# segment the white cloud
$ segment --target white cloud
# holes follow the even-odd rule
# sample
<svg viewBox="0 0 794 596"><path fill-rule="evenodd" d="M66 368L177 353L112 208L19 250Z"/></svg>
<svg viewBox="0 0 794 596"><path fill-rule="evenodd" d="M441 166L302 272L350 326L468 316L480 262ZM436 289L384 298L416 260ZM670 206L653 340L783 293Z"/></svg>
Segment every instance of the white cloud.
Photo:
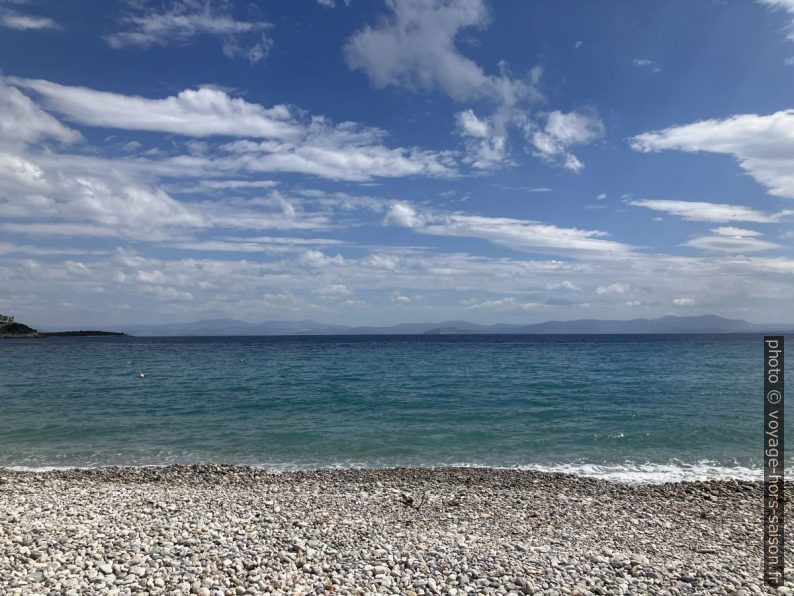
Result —
<svg viewBox="0 0 794 596"><path fill-rule="evenodd" d="M299 264L310 269L321 269L336 264L340 265L345 262L344 258L340 255L333 257L328 256L320 250L311 249L303 252L298 259Z"/></svg>
<svg viewBox="0 0 794 596"><path fill-rule="evenodd" d="M240 180L229 179L225 180L200 180L197 186L180 189L184 192L224 191L246 189L269 189L278 185L278 182L270 180Z"/></svg>
<svg viewBox="0 0 794 596"><path fill-rule="evenodd" d="M630 144L634 150L645 152L668 150L679 150L689 152L700 151L732 155L743 169L758 182L767 188L771 195L794 199L794 110L785 110L768 115L746 114L738 115L722 120L712 119L645 133L633 137Z"/></svg>
<svg viewBox="0 0 794 596"><path fill-rule="evenodd" d="M167 301L192 301L194 297L191 292L174 288L169 286L150 285L140 287L139 291L145 295L154 297L158 300Z"/></svg>
<svg viewBox="0 0 794 596"><path fill-rule="evenodd" d="M487 121L478 118L471 109L456 114L457 124L461 130L461 134L477 138L487 138L490 134L490 127Z"/></svg>
<svg viewBox="0 0 794 596"><path fill-rule="evenodd" d="M526 135L533 145L537 155L548 161L559 163L565 168L578 173L584 166L580 160L569 151L572 146L588 144L602 137L604 133L604 125L595 113L591 111L574 111L566 113L556 110L547 114L544 128L540 128L533 124L529 124L526 128Z"/></svg>
<svg viewBox="0 0 794 596"><path fill-rule="evenodd" d="M411 228L418 228L424 225L425 218L410 203L404 202L395 202L389 209L384 219L384 223L388 225Z"/></svg>
<svg viewBox="0 0 794 596"><path fill-rule="evenodd" d="M759 3L766 6L772 10L782 10L794 16L794 0L758 0ZM791 19L785 28L788 32L786 37L787 41L794 41L794 18Z"/></svg>
<svg viewBox="0 0 794 596"><path fill-rule="evenodd" d="M691 239L684 244L691 247L713 252L736 253L758 252L781 248L780 245L757 238L761 233L751 230L727 226L729 227L719 227L712 230L713 235L699 236Z"/></svg>
<svg viewBox="0 0 794 596"><path fill-rule="evenodd" d="M55 252L45 258L0 255L0 285L6 289L0 301L28 320L56 325L67 317L76 324L104 321L111 323L150 322L232 316L248 320L303 317L319 311L321 320L358 324L389 323L376 313L405 302L392 302L395 296L413 297L423 291L422 308L438 314L438 319L475 317L481 322L504 320L529 322L554 318L577 318L585 303L551 296L545 286L570 281L583 288L593 288L607 280L643 289L643 312L650 316L665 315L675 299L693 300L712 311L729 316L732 308L751 306L741 318L759 321L768 320L770 312L786 314L794 259L783 257L750 257L732 254L694 257L638 254L615 255L608 259L568 259L524 260L425 250L408 250L403 247L366 250L359 257L340 258L318 250L309 254L291 253L268 259L247 257L207 258L197 255L158 258L122 249L113 254L57 257ZM374 288L371 311L348 312L339 301L322 301L319 307L310 300L319 289L341 283L357 291ZM588 308L596 318L625 318L629 294L603 294ZM69 274L63 262L68 259L83 263L93 274L85 276ZM53 293L57 300L82 305L74 310L53 310ZM194 299L179 299L179 292L188 292ZM132 305L126 312L119 311L120 304ZM49 243L57 243L58 236L49 236ZM480 308L468 307L491 300ZM377 317L364 323L362 316ZM485 288L491 295L480 297Z"/></svg>
<svg viewBox="0 0 794 596"><path fill-rule="evenodd" d="M485 27L489 21L489 12L484 0L460 0L456 2L441 0L388 0L389 13L376 27L367 26L350 37L345 48L345 57L350 68L363 70L377 89L392 85L425 92L440 91L458 102L488 102L497 107L488 117L477 117L471 108L456 114L456 123L465 143L468 163L479 169L492 168L507 161L507 146L509 127L527 123L529 117L521 106L544 99L538 87L543 68L533 67L524 79L514 77L505 62L500 62L498 74L488 74L476 63L462 54L456 45L457 36L466 29Z"/></svg>
<svg viewBox="0 0 794 596"><path fill-rule="evenodd" d="M328 8L336 8L336 0L317 0L318 4L323 7ZM344 5L350 7L352 0L343 0Z"/></svg>
<svg viewBox="0 0 794 596"><path fill-rule="evenodd" d="M272 236L259 236L255 237L230 237L219 240L193 240L168 243L169 247L193 251L280 254L302 252L307 246L318 247L345 244L339 240L323 238L302 238L283 236L276 237Z"/></svg>
<svg viewBox="0 0 794 596"><path fill-rule="evenodd" d="M66 127L49 114L40 109L36 104L14 87L7 85L0 75L0 146L14 142L31 143L43 138L52 138L65 143L75 142L82 137L78 132Z"/></svg>
<svg viewBox="0 0 794 596"><path fill-rule="evenodd" d="M518 300L514 297L506 297L499 299L493 299L481 301L468 301L467 308L471 310L500 311L533 311L544 307L543 302L527 301Z"/></svg>
<svg viewBox="0 0 794 596"><path fill-rule="evenodd" d="M0 26L12 29L23 30L59 29L58 24L50 18L33 16L20 13L16 11L8 10L0 10Z"/></svg>
<svg viewBox="0 0 794 596"><path fill-rule="evenodd" d="M353 291L344 284L333 284L331 285L325 286L315 290L315 294L325 299L334 300L353 296Z"/></svg>
<svg viewBox="0 0 794 596"><path fill-rule="evenodd" d="M9 233L30 235L31 236L54 237L77 236L91 238L118 238L124 235L111 227L100 227L94 224L78 224L63 222L56 223L0 223L0 229ZM7 211L1 210L0 215L8 216ZM155 235L150 235L148 239L155 239Z"/></svg>
<svg viewBox="0 0 794 596"><path fill-rule="evenodd" d="M744 238L761 236L762 233L752 230L729 226L722 226L711 230L716 234L722 236L740 238Z"/></svg>
<svg viewBox="0 0 794 596"><path fill-rule="evenodd" d="M632 62L634 66L641 68L646 68L651 70L654 72L661 72L661 68L653 61L649 59L643 59L635 58Z"/></svg>
<svg viewBox="0 0 794 596"><path fill-rule="evenodd" d="M313 117L307 121L295 118L286 106L280 105L269 108L230 96L222 90L207 88L188 90L164 99L149 99L62 85L46 81L15 78L7 78L14 84L31 89L42 96L47 106L82 124L130 130L143 130L194 136L232 136L268 139L259 143L247 140L220 146L220 155L187 155L171 160L161 159L148 163L163 172L170 167L176 176L176 168L209 169L228 173L243 170L254 173L269 172L293 172L335 179L364 181L373 177L428 176L449 176L455 173L455 163L451 154L404 147L389 148L382 143L386 133L382 129L362 127L350 121L336 124L321 116ZM15 97L36 106L15 88L6 86ZM32 134L16 124L21 133ZM39 109L40 114L58 123Z"/></svg>
<svg viewBox="0 0 794 596"><path fill-rule="evenodd" d="M646 199L630 200L628 204L663 212L679 216L686 220L719 223L737 222L772 223L778 222L790 215L794 215L794 211L786 210L773 214L766 213L747 207L737 205L691 201Z"/></svg>
<svg viewBox="0 0 794 596"><path fill-rule="evenodd" d="M126 30L109 35L105 38L109 45L116 49L133 46L146 48L155 45L167 45L173 43L183 43L198 35L211 35L219 37L222 41L223 52L229 57L242 56L255 63L266 57L272 43L266 32L273 26L265 21L244 21L235 19L230 13L228 3L221 0L174 0L168 9L160 12L154 10L145 3L140 3L137 11L125 17L123 21L127 26Z"/></svg>
<svg viewBox="0 0 794 596"><path fill-rule="evenodd" d="M459 133L466 140L467 160L474 168L485 169L495 166L504 161L506 157L508 136L506 123L498 121L494 116L484 119L478 118L471 109L456 113L456 121Z"/></svg>
<svg viewBox="0 0 794 596"><path fill-rule="evenodd" d="M694 298L684 297L679 297L672 300L673 304L680 306L693 306L696 304L696 300Z"/></svg>
<svg viewBox="0 0 794 596"><path fill-rule="evenodd" d="M629 291L632 288L627 284L619 282L616 282L607 286L601 286L597 287L595 293L598 295L606 295L623 294Z"/></svg>
<svg viewBox="0 0 794 596"><path fill-rule="evenodd" d="M456 45L456 37L465 29L485 27L489 21L489 13L485 0L461 0L454 2L439 0L388 0L389 13L376 27L367 26L353 35L345 48L346 61L351 68L364 70L375 87L400 86L419 91L441 91L457 102L489 101L497 106L491 115L479 116L470 108L456 114L456 126L464 141L467 163L478 169L488 169L509 163L509 134L512 127L521 127L538 156L551 163L559 163L576 173L583 168L582 162L569 151L571 147L590 143L603 135L604 125L593 111L577 110L566 113L556 110L544 115L545 124L536 123L525 105L543 99L539 86L542 68L532 68L525 79L515 78L504 61L499 63L499 74L488 74L476 63L462 54Z"/></svg>
<svg viewBox="0 0 794 596"><path fill-rule="evenodd" d="M782 9L794 13L794 0L757 0L762 4L767 6L771 8L775 8Z"/></svg>
<svg viewBox="0 0 794 596"><path fill-rule="evenodd" d="M267 195L251 198L222 197L211 200L179 201L151 179L123 165L97 158L76 159L52 153L40 154L6 152L0 149L0 217L19 220L3 226L6 230L32 235L65 235L99 237L121 237L147 241L188 241L192 231L214 228L239 229L270 229L291 230L328 228L330 209L320 205L305 211L300 201L285 197L276 190Z"/></svg>
<svg viewBox="0 0 794 596"><path fill-rule="evenodd" d="M290 138L301 134L301 127L294 119L287 106L279 105L269 108L229 96L226 92L211 88L189 89L163 99L150 99L94 90L90 88L67 86L47 81L10 77L8 81L17 86L31 89L43 97L46 106L81 124L118 129L165 132L196 137L219 135L228 136L274 138Z"/></svg>
<svg viewBox="0 0 794 596"><path fill-rule="evenodd" d="M603 193L598 194L596 197L597 200L604 200L607 198L607 194L602 192Z"/></svg>
<svg viewBox="0 0 794 596"><path fill-rule="evenodd" d="M385 132L379 129L359 127L353 123L334 125L325 118L314 117L305 129L302 137L294 140L256 142L240 141L222 146L225 151L236 156L237 164L252 172L296 172L334 179L364 181L377 177L430 176L451 176L455 174L455 162L450 154L413 148L388 148L381 143Z"/></svg>
<svg viewBox="0 0 794 596"><path fill-rule="evenodd" d="M175 227L206 227L209 223L202 214L174 199L158 188L148 187L117 173L107 173L101 176L86 174L70 175L66 172L44 168L30 162L30 167L35 167L35 176L31 175L27 185L20 184L8 186L8 177L0 176L0 216L11 218L32 218L37 221L28 227L29 233L38 233L48 229L46 219L78 223L91 222L113 230L116 234L133 237L154 239ZM77 235L99 236L108 235L101 229L70 228L68 226L54 233L65 233L70 230ZM17 224L17 231L24 232L26 224Z"/></svg>
<svg viewBox="0 0 794 596"><path fill-rule="evenodd" d="M549 291L562 289L575 291L579 289L576 285L567 280L563 280L562 282L553 283L549 283L545 284L544 288Z"/></svg>
<svg viewBox="0 0 794 596"><path fill-rule="evenodd" d="M434 235L479 238L517 250L556 254L587 253L626 253L631 251L631 246L614 241L605 239L606 233L598 231L564 228L532 221L507 218L500 218L434 211L420 211L409 202L394 202L385 216L384 223L409 228L421 233Z"/></svg>
<svg viewBox="0 0 794 596"><path fill-rule="evenodd" d="M67 271L74 275L81 276L88 276L92 275L91 269L81 262L77 261L67 260L64 265Z"/></svg>
<svg viewBox="0 0 794 596"><path fill-rule="evenodd" d="M351 37L345 48L345 56L349 67L365 71L374 86L381 88L394 85L429 91L439 89L457 101L467 101L499 94L527 93L521 84L508 79L486 75L475 62L461 54L456 47L455 40L460 31L471 27L482 28L488 23L488 12L484 0L461 0L455 3L436 0L388 0L387 4L391 12L377 27L366 26Z"/></svg>

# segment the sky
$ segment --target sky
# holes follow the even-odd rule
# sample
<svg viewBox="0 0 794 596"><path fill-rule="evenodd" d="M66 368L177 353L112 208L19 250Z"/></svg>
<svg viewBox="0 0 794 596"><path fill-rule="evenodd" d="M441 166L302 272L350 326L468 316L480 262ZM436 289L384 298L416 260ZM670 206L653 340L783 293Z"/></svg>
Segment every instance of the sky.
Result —
<svg viewBox="0 0 794 596"><path fill-rule="evenodd" d="M92 1L0 0L0 311L41 329L235 318L250 321L309 319L338 324L384 324L461 319L483 323L529 323L555 319L603 318L622 319L711 314L763 323L794 323L794 0L569 0L247 0Z"/></svg>

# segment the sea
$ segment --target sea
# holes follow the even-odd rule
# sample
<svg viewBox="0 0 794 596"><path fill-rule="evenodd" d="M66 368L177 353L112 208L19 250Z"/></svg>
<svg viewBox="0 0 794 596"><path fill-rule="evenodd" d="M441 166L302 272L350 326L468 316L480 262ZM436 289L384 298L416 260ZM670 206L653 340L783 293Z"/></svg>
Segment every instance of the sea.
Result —
<svg viewBox="0 0 794 596"><path fill-rule="evenodd" d="M556 471L630 482L656 482L723 478L762 479L763 336L749 334L730 335L449 335L221 337L90 337L0 340L0 466L18 469L218 463L258 466L277 471L315 468L478 466Z"/></svg>

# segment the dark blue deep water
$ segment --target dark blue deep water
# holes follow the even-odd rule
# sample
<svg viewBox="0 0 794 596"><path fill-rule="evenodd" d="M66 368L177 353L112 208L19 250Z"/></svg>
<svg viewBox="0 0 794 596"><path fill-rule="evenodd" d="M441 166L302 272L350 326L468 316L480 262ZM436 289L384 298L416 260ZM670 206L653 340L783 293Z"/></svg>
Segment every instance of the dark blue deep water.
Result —
<svg viewBox="0 0 794 596"><path fill-rule="evenodd" d="M762 415L762 336L748 335L634 336L426 336L40 339L0 341L0 466L43 467L221 462L272 467L479 465L558 469L605 476L648 480L723 476L756 477L760 468Z"/></svg>

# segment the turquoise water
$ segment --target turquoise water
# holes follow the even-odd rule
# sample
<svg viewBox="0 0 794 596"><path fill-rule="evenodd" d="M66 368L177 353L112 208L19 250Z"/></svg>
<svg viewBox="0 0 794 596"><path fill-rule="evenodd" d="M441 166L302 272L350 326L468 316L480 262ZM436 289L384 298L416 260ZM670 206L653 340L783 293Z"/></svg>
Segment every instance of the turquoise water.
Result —
<svg viewBox="0 0 794 596"><path fill-rule="evenodd" d="M0 341L0 465L22 467L125 465L213 462L260 465L277 469L333 466L474 465L533 467L639 479L721 476L757 477L761 462L762 392L762 337L752 335L694 336L421 336L170 338L79 338Z"/></svg>

